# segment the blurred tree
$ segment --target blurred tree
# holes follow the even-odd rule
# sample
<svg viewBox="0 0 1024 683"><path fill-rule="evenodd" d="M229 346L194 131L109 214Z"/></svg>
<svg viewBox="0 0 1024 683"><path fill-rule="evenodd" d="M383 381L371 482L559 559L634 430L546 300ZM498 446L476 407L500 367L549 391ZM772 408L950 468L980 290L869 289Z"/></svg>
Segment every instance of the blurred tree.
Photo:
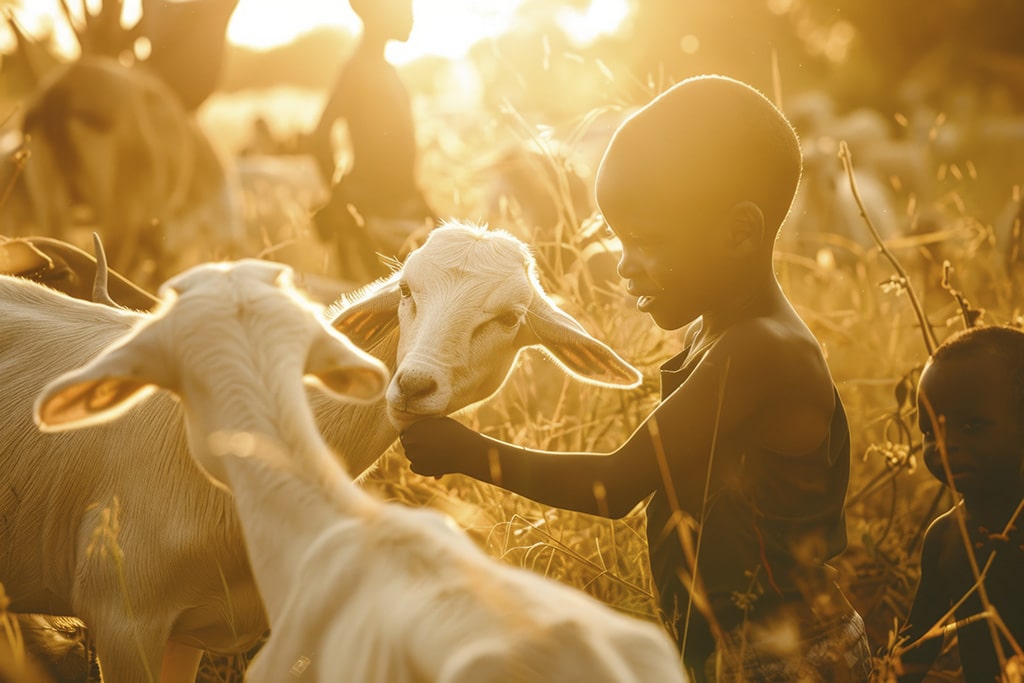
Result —
<svg viewBox="0 0 1024 683"><path fill-rule="evenodd" d="M914 100L941 107L944 95L957 83L971 84L979 89L998 84L1011 90L1019 106L1024 104L1024 42L1020 39L1024 24L1024 4L1018 0L934 0L925 7L916 3L879 0L783 0L786 14L795 22L804 22L824 31L838 22L847 22L855 32L848 59L865 77L832 83L833 91L841 101L871 101L884 110L896 110Z"/></svg>

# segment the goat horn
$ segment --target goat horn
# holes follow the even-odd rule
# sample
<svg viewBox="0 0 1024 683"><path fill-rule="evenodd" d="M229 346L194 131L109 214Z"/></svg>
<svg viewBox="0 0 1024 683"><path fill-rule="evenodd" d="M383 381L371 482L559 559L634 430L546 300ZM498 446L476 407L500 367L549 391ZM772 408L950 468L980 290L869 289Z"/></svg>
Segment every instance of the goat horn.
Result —
<svg viewBox="0 0 1024 683"><path fill-rule="evenodd" d="M109 293L108 286L108 266L104 248L101 239L97 232L92 232L96 259L96 268L93 286L92 296L93 302L100 303L116 308L123 308L112 299Z"/></svg>

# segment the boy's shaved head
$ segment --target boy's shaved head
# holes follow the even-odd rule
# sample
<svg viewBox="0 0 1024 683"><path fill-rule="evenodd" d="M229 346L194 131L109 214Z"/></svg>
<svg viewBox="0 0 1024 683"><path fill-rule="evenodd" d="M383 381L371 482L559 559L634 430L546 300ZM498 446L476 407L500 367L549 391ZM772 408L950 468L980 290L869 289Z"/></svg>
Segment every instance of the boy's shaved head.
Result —
<svg viewBox="0 0 1024 683"><path fill-rule="evenodd" d="M968 328L949 337L936 348L930 359L931 365L947 359L958 358L968 355L979 355L990 354L996 356L1005 368L1007 381L1011 382L1024 404L1024 330L1012 326L995 325Z"/></svg>
<svg viewBox="0 0 1024 683"><path fill-rule="evenodd" d="M596 191L598 203L606 215L649 216L653 213L670 221L688 210L707 208L724 210L741 201L751 201L761 209L768 231L777 230L789 210L799 182L802 160L797 134L781 112L760 92L741 82L723 76L699 76L685 80L667 90L627 120L614 135L598 170Z"/></svg>

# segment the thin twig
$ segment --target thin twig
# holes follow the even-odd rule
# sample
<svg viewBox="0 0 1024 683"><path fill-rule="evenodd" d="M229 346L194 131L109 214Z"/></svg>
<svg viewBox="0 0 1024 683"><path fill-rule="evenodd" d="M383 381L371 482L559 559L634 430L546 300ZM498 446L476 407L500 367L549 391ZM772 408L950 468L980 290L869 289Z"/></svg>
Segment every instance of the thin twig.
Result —
<svg viewBox="0 0 1024 683"><path fill-rule="evenodd" d="M919 324L927 351L930 356L937 346L937 341L906 271L900 262L885 244L880 234L867 213L860 194L853 171L852 158L847 142L844 140L840 142L838 155L843 164L853 196L858 207L859 212L877 246L896 271L899 277L899 284L906 290Z"/></svg>

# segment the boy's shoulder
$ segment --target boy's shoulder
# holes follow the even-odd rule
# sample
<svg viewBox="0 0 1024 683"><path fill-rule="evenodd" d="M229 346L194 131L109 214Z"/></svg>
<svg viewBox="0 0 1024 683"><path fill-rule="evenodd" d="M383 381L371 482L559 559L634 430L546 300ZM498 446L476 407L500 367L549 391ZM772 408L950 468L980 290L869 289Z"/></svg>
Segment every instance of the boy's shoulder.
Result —
<svg viewBox="0 0 1024 683"><path fill-rule="evenodd" d="M954 516L956 513L956 506L940 514L931 521L926 528L923 542L927 544L945 543L949 538L950 534L956 532L956 521Z"/></svg>
<svg viewBox="0 0 1024 683"><path fill-rule="evenodd" d="M956 516L958 514L957 507L962 506L962 502L939 515L930 522L925 532L922 544L922 568L926 565L946 565L953 554L958 557L964 555L963 539Z"/></svg>
<svg viewBox="0 0 1024 683"><path fill-rule="evenodd" d="M823 351L810 331L791 308L787 310L773 310L771 314L746 316L711 334L698 319L696 333L691 329L684 334L684 341L689 342L680 366L685 378L676 388L668 390L662 410L680 407L703 415L708 404L714 405L716 395L719 407L712 420L724 434L730 434L748 447L783 454L803 455L818 447L837 425L837 408L841 409Z"/></svg>
<svg viewBox="0 0 1024 683"><path fill-rule="evenodd" d="M822 348L817 340L803 322L796 316L776 315L752 317L742 320L729 327L713 345L708 354L730 357L734 366L754 371L767 382L783 381L787 384L800 384L806 381L814 383L825 382L831 387L832 382Z"/></svg>

